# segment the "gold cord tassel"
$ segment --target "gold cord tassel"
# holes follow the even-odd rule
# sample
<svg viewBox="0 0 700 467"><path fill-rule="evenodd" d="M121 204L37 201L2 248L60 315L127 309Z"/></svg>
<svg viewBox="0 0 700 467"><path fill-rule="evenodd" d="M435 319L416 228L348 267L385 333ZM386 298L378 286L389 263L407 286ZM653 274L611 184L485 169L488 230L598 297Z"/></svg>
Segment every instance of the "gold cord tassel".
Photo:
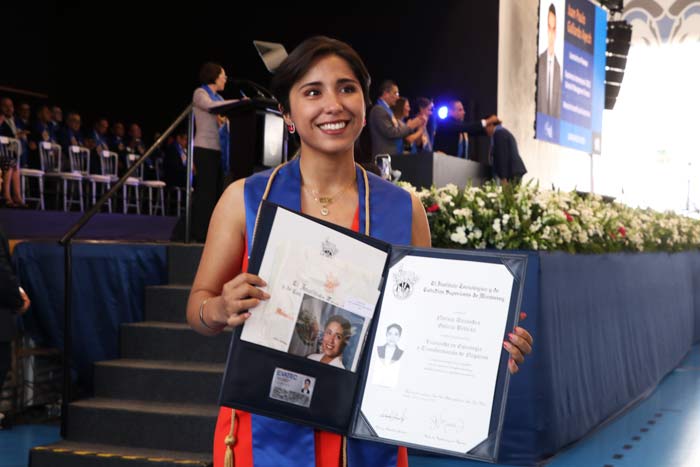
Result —
<svg viewBox="0 0 700 467"><path fill-rule="evenodd" d="M232 409L231 422L231 427L228 435L225 439L226 448L224 462L224 467L234 467L234 458L233 447L235 443L235 438L234 434L235 430L235 419L236 413L235 409Z"/></svg>
<svg viewBox="0 0 700 467"><path fill-rule="evenodd" d="M347 437L343 435L342 439L341 456L342 457L341 461L341 465L342 467L346 467L348 466L347 453Z"/></svg>

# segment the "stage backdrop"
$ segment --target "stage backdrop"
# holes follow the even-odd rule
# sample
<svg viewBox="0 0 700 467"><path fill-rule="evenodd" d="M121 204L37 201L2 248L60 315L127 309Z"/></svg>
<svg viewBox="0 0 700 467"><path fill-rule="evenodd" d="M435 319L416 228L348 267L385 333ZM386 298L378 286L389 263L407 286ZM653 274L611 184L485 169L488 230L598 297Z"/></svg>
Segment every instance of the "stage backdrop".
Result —
<svg viewBox="0 0 700 467"><path fill-rule="evenodd" d="M542 0L539 9L539 27L536 104L536 138L591 153L600 153L604 92L607 12L587 0Z"/></svg>

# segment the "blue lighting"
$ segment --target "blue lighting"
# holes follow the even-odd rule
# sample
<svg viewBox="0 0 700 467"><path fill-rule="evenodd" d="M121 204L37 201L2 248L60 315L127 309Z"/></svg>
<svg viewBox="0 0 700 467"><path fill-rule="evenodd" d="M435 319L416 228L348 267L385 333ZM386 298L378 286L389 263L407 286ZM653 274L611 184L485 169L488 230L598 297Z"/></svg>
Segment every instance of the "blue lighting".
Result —
<svg viewBox="0 0 700 467"><path fill-rule="evenodd" d="M438 110L438 114L439 118L444 120L447 117L448 113L448 107L446 106L440 106Z"/></svg>

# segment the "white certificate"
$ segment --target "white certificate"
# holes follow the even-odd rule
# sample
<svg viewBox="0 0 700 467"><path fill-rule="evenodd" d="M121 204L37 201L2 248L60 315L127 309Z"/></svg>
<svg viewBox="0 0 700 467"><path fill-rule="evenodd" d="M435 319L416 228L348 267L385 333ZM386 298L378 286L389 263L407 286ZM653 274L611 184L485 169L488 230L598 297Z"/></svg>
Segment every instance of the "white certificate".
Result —
<svg viewBox="0 0 700 467"><path fill-rule="evenodd" d="M278 208L258 275L268 283L265 289L272 297L250 310L251 315L242 330L240 339L352 371L356 370L362 346L378 300L383 269L388 253L349 236L283 209Z"/></svg>
<svg viewBox="0 0 700 467"><path fill-rule="evenodd" d="M380 438L464 454L488 438L504 332L508 317L514 275L502 264L412 256L407 256L389 269L374 346L360 410L368 424Z"/></svg>

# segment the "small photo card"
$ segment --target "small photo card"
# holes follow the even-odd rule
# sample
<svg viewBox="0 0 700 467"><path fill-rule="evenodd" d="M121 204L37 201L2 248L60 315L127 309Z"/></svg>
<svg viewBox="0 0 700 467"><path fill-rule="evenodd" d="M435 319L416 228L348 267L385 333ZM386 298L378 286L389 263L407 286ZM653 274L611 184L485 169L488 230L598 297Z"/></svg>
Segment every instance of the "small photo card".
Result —
<svg viewBox="0 0 700 467"><path fill-rule="evenodd" d="M273 375L269 397L273 399L308 408L310 406L315 384L315 378L288 370L280 368L276 368Z"/></svg>

